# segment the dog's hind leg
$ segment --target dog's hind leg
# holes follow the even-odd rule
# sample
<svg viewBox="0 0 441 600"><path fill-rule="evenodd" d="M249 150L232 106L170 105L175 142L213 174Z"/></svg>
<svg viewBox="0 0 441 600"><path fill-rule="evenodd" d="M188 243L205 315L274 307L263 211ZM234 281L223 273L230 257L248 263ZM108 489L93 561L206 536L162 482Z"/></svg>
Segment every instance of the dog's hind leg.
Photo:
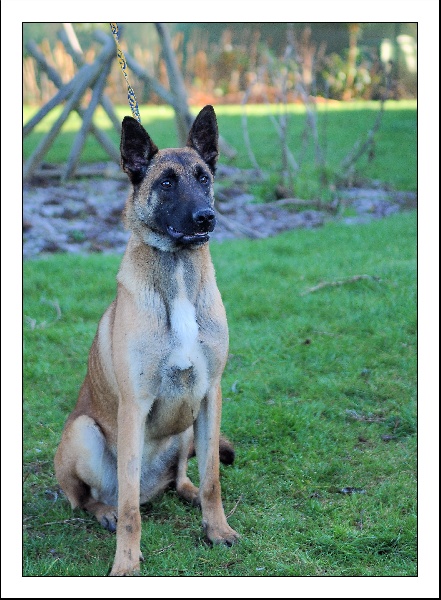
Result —
<svg viewBox="0 0 441 600"><path fill-rule="evenodd" d="M199 489L192 483L187 474L187 468L188 458L194 455L193 427L190 427L180 435L180 442L176 480L176 490L178 495L185 500L194 505L200 505L199 498L198 500Z"/></svg>
<svg viewBox="0 0 441 600"><path fill-rule="evenodd" d="M181 439L179 451L176 480L175 484L178 495L185 500L196 506L200 506L199 489L191 481L187 475L187 467L188 459L196 456L194 441L194 435L193 428L190 428L181 435ZM224 437L220 435L219 444L219 458L222 463L226 465L230 465L234 462L235 454L232 443Z"/></svg>
<svg viewBox="0 0 441 600"><path fill-rule="evenodd" d="M101 429L93 419L85 415L81 415L68 423L63 433L62 439L55 456L55 471L58 482L71 503L72 508L81 508L93 514L101 525L112 532L116 530L117 516L117 481L116 460L111 454Z"/></svg>

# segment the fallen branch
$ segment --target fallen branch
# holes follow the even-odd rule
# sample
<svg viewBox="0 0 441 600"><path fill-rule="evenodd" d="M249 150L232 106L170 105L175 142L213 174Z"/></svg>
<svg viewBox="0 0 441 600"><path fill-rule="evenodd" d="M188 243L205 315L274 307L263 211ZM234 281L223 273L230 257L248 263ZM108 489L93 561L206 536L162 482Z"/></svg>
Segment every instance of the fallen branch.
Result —
<svg viewBox="0 0 441 600"><path fill-rule="evenodd" d="M250 238L261 238L266 237L254 229L252 229L234 221L218 212L216 217L219 224L223 225L227 229L237 235L244 235Z"/></svg>
<svg viewBox="0 0 441 600"><path fill-rule="evenodd" d="M292 206L305 208L324 209L334 209L335 207L328 204L324 203L320 200L306 200L295 198L285 198L277 200L271 201L269 204L272 206L288 206L286 207Z"/></svg>
<svg viewBox="0 0 441 600"><path fill-rule="evenodd" d="M346 409L346 414L351 418L357 421L365 422L378 423L385 421L385 418L378 415L373 415L375 414L370 413L366 415L359 413L355 410L351 409Z"/></svg>
<svg viewBox="0 0 441 600"><path fill-rule="evenodd" d="M42 321L41 323L37 323L36 319L32 318L25 314L25 320L29 326L31 330L38 329L43 329L51 325L57 321L61 319L62 315L61 309L57 300L53 301L47 300L43 298L40 301L49 305L53 307L56 313L56 317L50 321Z"/></svg>
<svg viewBox="0 0 441 600"><path fill-rule="evenodd" d="M381 281L379 277L368 275L358 275L341 280L329 282L322 282L315 286L307 289L299 295L305 296L304 295L315 292L326 287L332 287L344 285L349 283L353 283L362 280L373 280L378 282Z"/></svg>
<svg viewBox="0 0 441 600"><path fill-rule="evenodd" d="M226 516L227 519L236 511L237 507L241 500L243 496L244 495L240 495L240 496L235 504L235 505L231 511Z"/></svg>
<svg viewBox="0 0 441 600"><path fill-rule="evenodd" d="M127 175L114 163L109 162L104 165L92 165L94 164L80 166L76 168L74 176L78 178L87 177L98 177L106 179L115 179L125 181L127 181ZM56 164L43 163L42 167L34 171L33 177L45 179L60 179L63 177L64 167L55 165Z"/></svg>
<svg viewBox="0 0 441 600"><path fill-rule="evenodd" d="M152 554L157 554L161 553L175 545L172 543L160 549L151 551Z"/></svg>
<svg viewBox="0 0 441 600"><path fill-rule="evenodd" d="M326 211L332 214L336 214L340 206L340 200L337 198L329 202L324 202L320 200L306 200L295 198L283 198L281 199L272 201L267 205L271 206L282 207L287 207L289 210L289 207L311 209L321 211Z"/></svg>
<svg viewBox="0 0 441 600"><path fill-rule="evenodd" d="M24 525L24 529L33 528L62 524L77 523L90 523L94 522L90 519L84 518L77 517L79 518L71 518L63 520L50 522L46 522L41 524L34 524Z"/></svg>

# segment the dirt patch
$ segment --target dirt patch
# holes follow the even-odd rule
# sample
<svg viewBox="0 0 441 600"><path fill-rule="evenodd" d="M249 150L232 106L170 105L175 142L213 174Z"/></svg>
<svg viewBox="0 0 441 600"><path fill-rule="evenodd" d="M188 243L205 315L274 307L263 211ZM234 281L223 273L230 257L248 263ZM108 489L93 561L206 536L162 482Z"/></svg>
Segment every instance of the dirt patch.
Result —
<svg viewBox="0 0 441 600"><path fill-rule="evenodd" d="M23 186L23 258L33 258L43 253L62 252L79 253L102 252L123 253L129 237L121 222L121 213L130 189L129 181L115 175L115 177L79 179L65 184L41 179ZM261 204L247 190L247 183L261 177L258 173L220 165L217 173L216 188L217 226L210 239L220 241L240 237L263 238L275 235L286 230L317 227L332 219L337 219L347 224L363 223L416 207L418 198L415 193L390 191L380 187L339 190L330 210L321 208L318 202L307 203L296 199L287 199Z"/></svg>

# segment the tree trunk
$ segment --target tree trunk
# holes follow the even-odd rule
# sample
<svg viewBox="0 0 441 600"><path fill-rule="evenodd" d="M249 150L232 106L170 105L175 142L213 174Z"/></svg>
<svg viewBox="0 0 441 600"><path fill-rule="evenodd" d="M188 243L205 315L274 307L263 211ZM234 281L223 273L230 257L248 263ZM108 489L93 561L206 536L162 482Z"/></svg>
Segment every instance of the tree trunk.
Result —
<svg viewBox="0 0 441 600"><path fill-rule="evenodd" d="M172 47L172 41L168 29L164 23L155 23L161 43L164 59L166 64L170 90L176 100L175 111L178 134L180 145L185 145L193 120L188 107L188 101L183 78L179 69L174 51Z"/></svg>
<svg viewBox="0 0 441 600"><path fill-rule="evenodd" d="M348 66L348 70L346 84L346 88L342 98L345 100L350 100L352 97L356 71L357 45L360 26L358 23L351 23L349 26L349 43Z"/></svg>

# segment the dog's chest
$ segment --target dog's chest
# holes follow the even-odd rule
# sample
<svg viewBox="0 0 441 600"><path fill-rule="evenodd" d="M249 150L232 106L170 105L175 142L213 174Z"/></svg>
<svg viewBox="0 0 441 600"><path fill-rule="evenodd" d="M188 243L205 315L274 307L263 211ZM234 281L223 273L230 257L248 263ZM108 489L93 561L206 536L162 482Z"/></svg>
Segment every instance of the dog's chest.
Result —
<svg viewBox="0 0 441 600"><path fill-rule="evenodd" d="M153 436L161 437L181 432L192 425L198 414L202 400L207 395L212 375L212 365L216 355L215 347L218 342L207 330L206 323L209 318L198 303L185 280L184 265L179 263L174 274L173 293L167 300L166 312L168 316L166 325L159 336L161 349L153 382L155 399L148 418L148 428Z"/></svg>

